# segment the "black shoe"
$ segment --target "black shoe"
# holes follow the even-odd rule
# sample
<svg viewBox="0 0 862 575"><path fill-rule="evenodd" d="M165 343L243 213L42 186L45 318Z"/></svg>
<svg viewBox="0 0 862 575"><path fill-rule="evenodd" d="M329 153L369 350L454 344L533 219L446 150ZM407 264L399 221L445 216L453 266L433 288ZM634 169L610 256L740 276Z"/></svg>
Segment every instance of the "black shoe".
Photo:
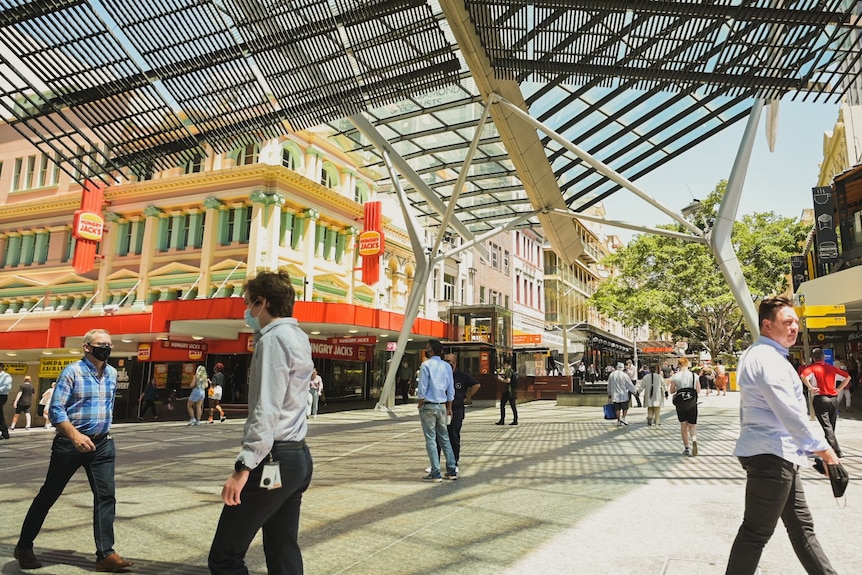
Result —
<svg viewBox="0 0 862 575"><path fill-rule="evenodd" d="M495 425L503 425L505 424L503 420L502 420L495 422Z"/></svg>
<svg viewBox="0 0 862 575"><path fill-rule="evenodd" d="M511 426L517 426L518 424L518 422L516 421L514 421L509 424Z"/></svg>
<svg viewBox="0 0 862 575"><path fill-rule="evenodd" d="M17 545L14 549L14 556L22 569L38 569L42 567L41 562L36 557L32 549L20 549Z"/></svg>

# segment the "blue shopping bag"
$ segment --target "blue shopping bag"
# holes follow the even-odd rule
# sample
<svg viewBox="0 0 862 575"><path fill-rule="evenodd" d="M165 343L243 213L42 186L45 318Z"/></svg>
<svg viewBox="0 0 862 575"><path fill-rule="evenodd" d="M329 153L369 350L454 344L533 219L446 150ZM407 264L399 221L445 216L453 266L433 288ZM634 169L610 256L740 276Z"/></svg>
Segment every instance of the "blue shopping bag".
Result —
<svg viewBox="0 0 862 575"><path fill-rule="evenodd" d="M603 405L604 415L604 419L616 419L616 414L613 402Z"/></svg>

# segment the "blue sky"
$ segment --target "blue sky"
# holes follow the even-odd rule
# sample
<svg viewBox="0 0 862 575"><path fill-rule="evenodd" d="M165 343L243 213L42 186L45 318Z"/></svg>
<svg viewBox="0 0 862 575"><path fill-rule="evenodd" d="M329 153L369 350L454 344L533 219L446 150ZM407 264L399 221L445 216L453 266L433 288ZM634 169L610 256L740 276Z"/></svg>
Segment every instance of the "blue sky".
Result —
<svg viewBox="0 0 862 575"><path fill-rule="evenodd" d="M773 211L784 216L798 218L804 208L812 207L811 188L817 184L818 166L823 156L823 134L832 130L838 116L838 105L781 101L775 153L770 153L767 145L765 125L765 111L761 116L740 205L740 214ZM635 182L641 189L667 206L677 210L691 203L693 198L703 199L720 180L728 179L746 121L741 121L681 156ZM627 191L619 191L604 201L608 218L651 226L669 222L669 218ZM623 229L607 227L605 233L618 235L627 241L634 233Z"/></svg>

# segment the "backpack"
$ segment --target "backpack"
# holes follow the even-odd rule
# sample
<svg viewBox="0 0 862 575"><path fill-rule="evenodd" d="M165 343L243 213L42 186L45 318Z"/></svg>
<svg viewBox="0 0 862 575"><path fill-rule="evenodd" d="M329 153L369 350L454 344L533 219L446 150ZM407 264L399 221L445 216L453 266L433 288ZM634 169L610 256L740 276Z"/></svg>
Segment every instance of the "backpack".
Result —
<svg viewBox="0 0 862 575"><path fill-rule="evenodd" d="M695 374L692 372L692 387L678 388L674 394L672 401L678 411L682 412L687 411L693 408L697 405L697 398L698 396L695 384Z"/></svg>

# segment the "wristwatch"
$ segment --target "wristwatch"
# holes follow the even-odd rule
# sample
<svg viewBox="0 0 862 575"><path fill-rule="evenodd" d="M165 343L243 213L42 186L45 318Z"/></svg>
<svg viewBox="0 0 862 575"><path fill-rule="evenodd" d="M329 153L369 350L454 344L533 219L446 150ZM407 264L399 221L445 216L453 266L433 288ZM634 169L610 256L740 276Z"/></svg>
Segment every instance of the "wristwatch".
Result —
<svg viewBox="0 0 862 575"><path fill-rule="evenodd" d="M239 472L243 470L251 471L251 468L250 468L244 464L242 460L237 460L235 463L235 472Z"/></svg>

